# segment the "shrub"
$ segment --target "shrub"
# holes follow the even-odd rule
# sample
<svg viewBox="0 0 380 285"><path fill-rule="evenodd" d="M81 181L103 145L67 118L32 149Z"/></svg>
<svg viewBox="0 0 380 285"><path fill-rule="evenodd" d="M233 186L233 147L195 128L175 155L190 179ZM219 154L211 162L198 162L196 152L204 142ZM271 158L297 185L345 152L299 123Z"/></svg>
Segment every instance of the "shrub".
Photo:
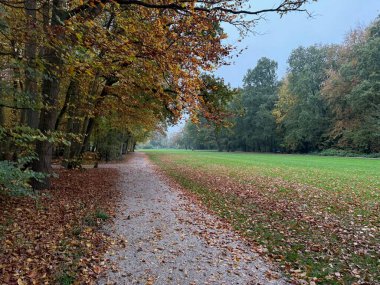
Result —
<svg viewBox="0 0 380 285"><path fill-rule="evenodd" d="M350 151L346 150L338 149L327 149L322 151L317 155L326 156L330 156L349 157L357 157L376 158L380 158L380 153L365 154L363 153Z"/></svg>
<svg viewBox="0 0 380 285"><path fill-rule="evenodd" d="M24 167L25 164L19 162L17 163L9 161L0 161L0 190L8 191L12 194L26 194L31 188L29 182L33 179L38 180L38 181L44 178L46 174L35 172L29 169Z"/></svg>

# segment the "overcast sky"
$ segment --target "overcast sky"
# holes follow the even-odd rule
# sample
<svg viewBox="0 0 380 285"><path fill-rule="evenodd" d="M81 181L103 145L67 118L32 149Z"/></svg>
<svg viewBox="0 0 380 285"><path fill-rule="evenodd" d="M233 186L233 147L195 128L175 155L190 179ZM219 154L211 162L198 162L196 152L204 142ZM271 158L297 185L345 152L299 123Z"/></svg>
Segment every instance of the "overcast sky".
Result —
<svg viewBox="0 0 380 285"><path fill-rule="evenodd" d="M249 34L242 42L237 44L237 32L234 28L226 26L225 30L229 35L228 41L236 45L240 48L247 48L238 58L234 58L231 65L225 66L216 71L216 75L223 78L234 87L242 86L242 80L247 70L254 67L257 63L258 59L265 56L278 62L278 74L280 78L285 74L287 66L287 60L292 50L300 46L309 46L315 44L322 44L341 43L346 35L350 30L360 26L366 26L376 18L380 13L380 0L319 0L308 5L307 8L313 15L311 19L304 13L295 12L287 14L282 18L275 14L270 14L266 15L266 19L259 22L255 29L256 35ZM270 7L279 1L273 0L250 0L254 8ZM179 131L179 126L169 128L169 132Z"/></svg>
<svg viewBox="0 0 380 285"><path fill-rule="evenodd" d="M255 29L258 35L248 35L238 46L241 48L247 48L242 55L234 59L232 65L222 67L215 73L219 76L222 77L234 87L241 86L244 75L249 68L253 68L256 64L258 59L264 56L276 60L279 65L278 73L281 78L286 71L287 65L287 59L292 50L300 46L309 46L315 44L325 44L338 43L342 42L346 34L352 29L360 25L366 26L376 18L380 13L380 0L319 0L308 5L307 8L314 16L310 19L305 13L290 13L282 18L275 14L266 15L266 21L260 21ZM226 32L229 34L229 41L236 44L236 30L230 27L225 27ZM279 1L265 0L251 0L252 3L259 3L261 6L266 5L270 6Z"/></svg>

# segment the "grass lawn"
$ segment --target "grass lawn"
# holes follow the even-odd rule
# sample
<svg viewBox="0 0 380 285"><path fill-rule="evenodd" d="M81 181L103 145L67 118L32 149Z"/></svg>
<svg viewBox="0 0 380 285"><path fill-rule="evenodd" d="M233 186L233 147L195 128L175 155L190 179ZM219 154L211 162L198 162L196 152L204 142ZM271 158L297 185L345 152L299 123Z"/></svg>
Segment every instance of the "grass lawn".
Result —
<svg viewBox="0 0 380 285"><path fill-rule="evenodd" d="M380 159L375 159L273 154L241 153L226 153L199 151L167 150L151 150L145 151L156 164L188 190L196 195L204 204L231 223L242 234L258 244L260 248L280 264L284 271L298 278L325 284L380 283L380 205Z"/></svg>

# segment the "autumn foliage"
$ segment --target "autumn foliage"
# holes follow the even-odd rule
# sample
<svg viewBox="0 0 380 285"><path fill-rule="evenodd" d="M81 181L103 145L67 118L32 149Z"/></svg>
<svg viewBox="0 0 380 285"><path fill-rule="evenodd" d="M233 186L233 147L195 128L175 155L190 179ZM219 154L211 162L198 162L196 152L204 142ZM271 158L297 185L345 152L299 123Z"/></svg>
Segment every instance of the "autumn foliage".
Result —
<svg viewBox="0 0 380 285"><path fill-rule="evenodd" d="M52 156L61 156L65 167L72 168L80 164L84 152L88 150L99 151L98 141L104 142L102 154L107 157L119 147L120 154L133 150L136 142L144 139L153 130L170 122L174 122L185 112L194 113L204 102L199 96L203 87L200 73L211 71L224 63L234 48L223 41L227 36L222 27L223 23L233 25L243 34L250 30L263 13L276 12L282 15L290 11L303 11L303 4L308 0L294 1L281 1L277 7L257 11L244 1L160 1L90 0L86 1L2 0L0 4L0 54L1 86L4 91L0 100L0 140L5 141L14 139L13 130L23 126L36 133L28 139L27 156L32 160L22 166L31 167L35 172L51 173ZM5 144L0 147L1 158L17 160L20 152L11 144ZM39 179L33 179L33 188L41 189L50 187L49 175ZM106 141L95 136L107 133ZM103 128L112 124L111 132Z"/></svg>
<svg viewBox="0 0 380 285"><path fill-rule="evenodd" d="M102 255L111 241L107 235L98 229L104 222L113 215L119 193L116 185L118 174L115 169L92 169L85 171L73 171L61 170L57 171L60 176L52 181L52 190L42 192L36 197L23 196L21 197L0 195L0 284L51 284L55 283L66 284L63 280L71 280L70 285L75 279L78 284L91 283L102 270L101 265Z"/></svg>

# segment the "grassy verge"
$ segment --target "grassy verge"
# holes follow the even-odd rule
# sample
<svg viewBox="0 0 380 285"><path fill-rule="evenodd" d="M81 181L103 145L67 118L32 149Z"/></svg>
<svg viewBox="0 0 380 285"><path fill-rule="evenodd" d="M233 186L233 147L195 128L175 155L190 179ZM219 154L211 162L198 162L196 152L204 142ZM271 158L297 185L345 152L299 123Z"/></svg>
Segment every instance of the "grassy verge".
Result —
<svg viewBox="0 0 380 285"><path fill-rule="evenodd" d="M280 264L284 271L299 278L323 284L376 284L380 282L379 251L379 201L377 195L369 195L372 191L378 194L379 175L377 171L379 161L367 160L349 161L329 160L337 169L330 171L331 166L319 158L310 156L283 156L265 155L223 154L208 152L180 152L147 152L152 160L184 187L198 196L203 203L220 216L226 219L243 235L260 244L269 255ZM347 179L343 169L348 169L356 175ZM326 174L313 177L317 170ZM355 189L351 188L353 179L357 182ZM367 172L362 170L372 168Z"/></svg>

